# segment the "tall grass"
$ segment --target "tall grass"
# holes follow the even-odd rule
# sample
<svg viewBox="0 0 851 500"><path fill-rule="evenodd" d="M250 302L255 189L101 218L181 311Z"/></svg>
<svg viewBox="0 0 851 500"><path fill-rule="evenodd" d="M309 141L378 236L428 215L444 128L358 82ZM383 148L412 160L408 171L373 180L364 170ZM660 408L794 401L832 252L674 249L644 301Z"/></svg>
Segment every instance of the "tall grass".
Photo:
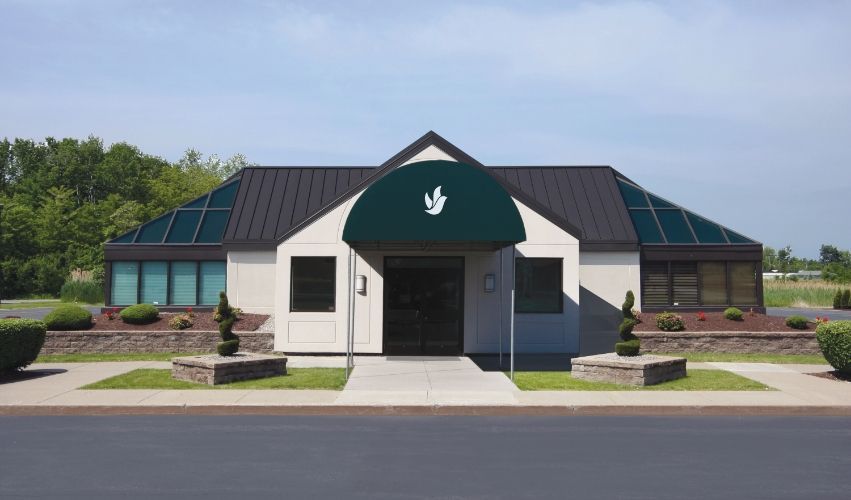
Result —
<svg viewBox="0 0 851 500"><path fill-rule="evenodd" d="M103 288L99 285L92 281L86 281L68 280L62 287L60 291L60 298L62 302L82 302L90 304L97 304L104 302L104 295Z"/></svg>
<svg viewBox="0 0 851 500"><path fill-rule="evenodd" d="M798 307L807 308L832 307L834 294L841 286L821 281L799 281L763 280L765 304L768 307Z"/></svg>

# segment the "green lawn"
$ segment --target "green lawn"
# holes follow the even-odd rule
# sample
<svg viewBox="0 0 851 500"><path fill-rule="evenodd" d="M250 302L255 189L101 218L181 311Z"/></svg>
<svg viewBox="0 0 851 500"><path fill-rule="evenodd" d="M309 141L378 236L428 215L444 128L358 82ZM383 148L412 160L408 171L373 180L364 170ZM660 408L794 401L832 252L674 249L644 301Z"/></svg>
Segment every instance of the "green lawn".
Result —
<svg viewBox="0 0 851 500"><path fill-rule="evenodd" d="M289 368L286 375L213 386L202 384L175 380L171 376L171 370L165 369L139 369L120 375L102 380L85 386L80 389L181 389L202 390L235 389L320 389L341 390L345 384L345 370L341 368Z"/></svg>
<svg viewBox="0 0 851 500"><path fill-rule="evenodd" d="M169 353L93 353L40 355L36 360L35 363L65 363L88 362L129 361L170 361L173 357L188 356L210 353L177 353L171 352Z"/></svg>
<svg viewBox="0 0 851 500"><path fill-rule="evenodd" d="M83 306L87 306L91 305L96 306L101 306L104 304L92 304L69 302L62 302L58 300L49 300L29 302L19 303L8 303L4 301L0 306L0 311L37 308L56 307L65 304L71 304Z"/></svg>
<svg viewBox="0 0 851 500"><path fill-rule="evenodd" d="M684 357L689 361L696 362L740 362L763 363L786 364L829 364L821 354L802 354L798 355L786 354L751 354L729 353L660 353L660 355Z"/></svg>
<svg viewBox="0 0 851 500"><path fill-rule="evenodd" d="M757 382L723 370L689 370L687 377L651 386L642 387L609 383L584 381L573 378L571 372L564 371L554 372L515 372L515 385L520 389L526 391L551 390L562 391L631 391L635 390L652 391L755 391L774 390L769 387Z"/></svg>

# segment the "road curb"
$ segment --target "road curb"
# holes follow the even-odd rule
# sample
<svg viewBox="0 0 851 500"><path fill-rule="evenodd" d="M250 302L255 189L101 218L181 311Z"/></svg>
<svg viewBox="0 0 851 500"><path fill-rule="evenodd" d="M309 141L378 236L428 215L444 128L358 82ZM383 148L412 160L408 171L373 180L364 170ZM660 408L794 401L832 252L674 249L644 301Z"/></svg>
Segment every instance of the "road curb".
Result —
<svg viewBox="0 0 851 500"><path fill-rule="evenodd" d="M55 406L21 405L17 406L0 406L0 416L50 416L73 415L103 416L114 415L270 415L387 416L619 416L851 416L851 406L341 406L319 405L281 406L235 406L231 405L167 406Z"/></svg>

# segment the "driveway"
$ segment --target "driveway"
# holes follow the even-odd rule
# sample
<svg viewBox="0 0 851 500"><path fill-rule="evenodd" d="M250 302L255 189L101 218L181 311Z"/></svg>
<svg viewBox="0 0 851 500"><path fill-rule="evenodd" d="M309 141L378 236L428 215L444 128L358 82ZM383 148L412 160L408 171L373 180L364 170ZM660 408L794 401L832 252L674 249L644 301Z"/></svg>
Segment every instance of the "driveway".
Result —
<svg viewBox="0 0 851 500"><path fill-rule="evenodd" d="M767 308L767 314L773 316L787 317L793 315L801 315L811 319L817 316L823 317L827 317L831 320L851 320L851 310L818 309L802 308Z"/></svg>
<svg viewBox="0 0 851 500"><path fill-rule="evenodd" d="M54 307L37 307L39 308L17 309L0 309L0 318L10 316L14 316L31 319L43 319L48 313L54 309ZM91 311L93 315L99 315L101 307L99 306L82 306L87 310Z"/></svg>

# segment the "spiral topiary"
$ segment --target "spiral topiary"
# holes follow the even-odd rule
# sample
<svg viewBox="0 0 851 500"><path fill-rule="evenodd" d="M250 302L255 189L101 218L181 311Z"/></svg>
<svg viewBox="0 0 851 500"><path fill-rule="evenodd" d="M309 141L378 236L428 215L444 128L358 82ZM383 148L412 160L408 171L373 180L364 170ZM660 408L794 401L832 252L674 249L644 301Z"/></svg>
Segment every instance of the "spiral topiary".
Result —
<svg viewBox="0 0 851 500"><path fill-rule="evenodd" d="M624 318L619 327L619 334L622 341L615 344L615 352L621 356L638 356L640 349L640 341L638 337L632 333L633 328L639 323L632 311L635 300L633 292L630 290L626 292L625 301L622 306L622 313Z"/></svg>
<svg viewBox="0 0 851 500"><path fill-rule="evenodd" d="M236 317L234 309L230 306L225 292L220 292L220 301L216 309L216 317L219 324L219 330L222 340L217 346L217 351L220 356L233 356L239 349L240 338L234 334L232 330Z"/></svg>

